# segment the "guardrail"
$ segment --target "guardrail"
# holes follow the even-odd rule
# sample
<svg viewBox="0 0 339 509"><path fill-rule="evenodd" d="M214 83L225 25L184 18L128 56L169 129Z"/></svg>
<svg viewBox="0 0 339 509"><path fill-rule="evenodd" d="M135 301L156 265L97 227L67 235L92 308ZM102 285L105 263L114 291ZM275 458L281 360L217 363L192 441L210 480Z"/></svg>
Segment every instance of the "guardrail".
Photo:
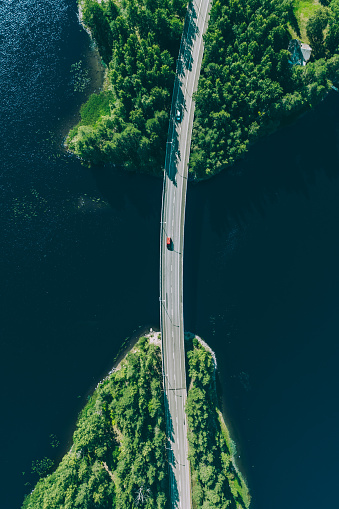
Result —
<svg viewBox="0 0 339 509"><path fill-rule="evenodd" d="M168 406L167 391L170 382L166 383L165 362L165 350L168 345L167 341L169 338L164 334L165 316L167 312L165 289L163 258L167 251L163 241L170 231L164 221L167 204L166 199L169 185L180 185L181 191L181 219L180 236L181 254L179 262L179 314L179 332L180 355L182 355L184 330L182 293L183 289L183 255L185 214L189 148L194 110L194 103L191 102L199 74L202 55L199 47L203 48L202 35L197 24L193 28L191 24L200 20L201 31L206 25L206 18L201 16L203 2L211 0L200 0L199 7L190 2L186 16L176 66L176 75L174 81L166 146L165 163L163 179L160 228L160 251L159 284L160 324L162 344L162 361L163 385L166 420L166 435L169 436L168 425L171 416L171 412ZM179 174L179 169L176 165L177 151L180 139L179 134L176 130L177 122L177 109L182 113L183 103L188 105L189 120L190 124L187 136L184 140L183 168L180 176L183 180L176 181L176 175ZM186 500L185 505L191 506L192 497L189 471L185 478L185 484L190 494L190 502ZM199 54L197 61L191 68L193 52ZM193 86L189 74L189 70L193 70ZM195 46L195 39L198 33L200 38L197 42L199 46ZM185 360L181 370L185 378ZM185 417L182 424L186 436ZM182 410L179 416L182 420ZM190 486L186 485L187 479ZM175 505L174 499L171 505ZM171 499L173 494L171 488Z"/></svg>

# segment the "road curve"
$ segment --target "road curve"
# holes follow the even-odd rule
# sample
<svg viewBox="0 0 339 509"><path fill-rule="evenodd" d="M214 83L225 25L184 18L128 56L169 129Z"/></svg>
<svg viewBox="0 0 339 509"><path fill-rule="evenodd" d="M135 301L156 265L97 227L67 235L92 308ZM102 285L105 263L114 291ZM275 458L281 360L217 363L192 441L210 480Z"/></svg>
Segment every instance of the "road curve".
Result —
<svg viewBox="0 0 339 509"><path fill-rule="evenodd" d="M191 492L185 405L187 396L185 362L183 312L183 258L185 213L188 167L195 104L191 97L197 88L203 53L203 35L207 27L211 0L195 0L189 4L177 64L177 72L174 86L166 153L162 203L160 245L160 313L162 340L162 352L167 435L168 439L167 446L170 470L171 508L180 509L191 509ZM170 236L172 245L168 249L166 241Z"/></svg>

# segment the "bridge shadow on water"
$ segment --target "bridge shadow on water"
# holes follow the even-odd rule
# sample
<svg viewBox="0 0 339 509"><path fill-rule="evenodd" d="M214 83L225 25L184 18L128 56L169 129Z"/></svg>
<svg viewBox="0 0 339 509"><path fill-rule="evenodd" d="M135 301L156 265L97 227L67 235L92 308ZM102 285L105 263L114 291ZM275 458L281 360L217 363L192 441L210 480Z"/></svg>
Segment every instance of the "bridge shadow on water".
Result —
<svg viewBox="0 0 339 509"><path fill-rule="evenodd" d="M193 48L195 40L200 33L196 21L198 16L195 8L192 2L189 2L188 8L185 20L183 33L180 46L176 69L176 75L173 89L171 109L168 133L168 138L166 148L166 162L165 167L168 178L176 185L177 166L181 158L179 147L179 137L178 128L184 113L187 109L185 98L185 89L183 81L186 72L192 70L193 58Z"/></svg>
<svg viewBox="0 0 339 509"><path fill-rule="evenodd" d="M248 216L257 210L263 218L267 214L268 204L278 202L282 193L292 193L309 200L311 187L316 181L317 175L323 174L330 180L337 179L339 175L339 124L338 120L339 106L339 95L331 92L325 101L299 119L294 123L259 141L251 148L245 158L239 161L232 167L201 186L204 188L201 194L202 203L208 208L210 225L212 229L221 233L233 226L235 222L241 228L246 226Z"/></svg>
<svg viewBox="0 0 339 509"><path fill-rule="evenodd" d="M271 243L281 243L287 225L294 229L288 242L298 242L297 224L299 211L309 210L313 215L309 216L308 222L310 229L317 217L312 212L314 191L318 182L328 190L339 181L339 94L331 91L324 101L290 125L280 129L275 133L260 140L251 147L245 158L208 181L189 185L187 196L185 236L185 259L190 261L184 266L185 280L184 295L190 295L185 305L185 317L190 316L189 327L194 328L198 319L196 312L199 292L197 274L202 271L202 260L216 250L214 246L210 249L202 243L206 242L203 230L203 225L210 241L219 242L219 251L214 255L219 257L217 263L222 266L241 240L245 241L254 221L263 221L267 228L271 220L271 214L276 214L277 221L275 237L271 239ZM283 242L282 249L288 249Z"/></svg>
<svg viewBox="0 0 339 509"><path fill-rule="evenodd" d="M161 180L152 176L130 172L126 172L125 170L108 164L95 167L91 170L97 187L104 198L114 211L121 211L127 208L131 202L143 219L152 218L158 219L161 205Z"/></svg>

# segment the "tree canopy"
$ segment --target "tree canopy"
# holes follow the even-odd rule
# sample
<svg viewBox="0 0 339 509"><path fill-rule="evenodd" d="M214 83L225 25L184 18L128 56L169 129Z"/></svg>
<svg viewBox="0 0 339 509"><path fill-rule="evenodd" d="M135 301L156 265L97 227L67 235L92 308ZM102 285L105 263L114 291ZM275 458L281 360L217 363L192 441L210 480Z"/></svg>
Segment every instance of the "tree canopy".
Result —
<svg viewBox="0 0 339 509"><path fill-rule="evenodd" d="M317 57L325 58L308 63L305 67L292 66L289 61L288 43L291 38L290 27L295 21L291 0L216 0L213 4L207 33L205 37L205 49L199 85L196 95L196 108L191 149L190 172L199 178L206 178L231 165L246 153L250 145L259 137L274 130L288 117L312 106L322 98L329 88L329 68L332 73L337 61L333 53L338 51L338 0L333 0L327 8L321 7L308 21L307 32ZM324 32L329 22L329 30L325 39Z"/></svg>
<svg viewBox="0 0 339 509"><path fill-rule="evenodd" d="M186 2L182 0L126 0L120 3L109 0L82 0L81 4L84 24L89 28L107 68L107 81L105 89L100 95L100 101L91 99L92 122L88 122L83 113L88 110L85 105L81 112L82 120L69 134L67 141L68 147L89 164L108 161L132 170L141 170L159 174L163 168L172 91L175 74L175 63L178 52L186 9ZM104 113L98 109L105 101L109 106L108 111Z"/></svg>
<svg viewBox="0 0 339 509"><path fill-rule="evenodd" d="M168 476L164 411L163 401L160 348L149 342L147 338L141 338L133 350L122 363L121 367L100 384L79 417L73 437L73 445L53 473L44 478L41 462L37 466L42 477L31 494L26 497L21 509L114 509L132 509L137 507L142 497L146 509L166 509L168 498Z"/></svg>
<svg viewBox="0 0 339 509"><path fill-rule="evenodd" d="M307 36L312 46L312 61L305 67L291 66L288 48L292 27L298 31L293 0L214 0L208 28L205 38L205 49L196 101L189 170L192 176L199 179L207 178L231 165L245 154L252 143L260 137L275 130L281 123L312 106L322 99L338 74L339 36L339 0L325 1L311 15L306 26ZM107 78L104 90L96 96L92 96L81 110L82 121L69 133L66 145L89 165L107 161L130 170L139 170L161 175L163 170L170 107L175 71L186 6L185 0L126 0L119 2L112 0L80 0L83 22L89 28L107 68Z"/></svg>
<svg viewBox="0 0 339 509"><path fill-rule="evenodd" d="M248 509L250 502L250 496L245 482L234 461L235 446L230 437L220 412L216 389L215 370L211 354L194 338L188 346L188 370L191 381L186 406L186 411L189 430L188 435L192 482L193 507L208 509Z"/></svg>
<svg viewBox="0 0 339 509"><path fill-rule="evenodd" d="M47 458L32 463L40 478L32 492L25 499L21 509L136 509L142 507L146 509L165 509L169 507L169 467L167 453L168 439L166 435L161 349L142 336L117 369L102 381L79 416L71 448L53 472L47 475L53 465ZM214 364L210 353L194 339L186 342L190 383L186 407L192 484L193 506L205 509L248 509L250 500L247 487L234 462L235 448L221 415L216 391Z"/></svg>

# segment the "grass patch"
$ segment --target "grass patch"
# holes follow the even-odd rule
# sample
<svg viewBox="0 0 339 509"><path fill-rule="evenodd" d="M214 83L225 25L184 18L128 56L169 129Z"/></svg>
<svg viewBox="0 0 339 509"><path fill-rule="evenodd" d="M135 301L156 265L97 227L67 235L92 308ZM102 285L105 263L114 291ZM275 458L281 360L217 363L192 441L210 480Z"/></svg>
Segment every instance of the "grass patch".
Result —
<svg viewBox="0 0 339 509"><path fill-rule="evenodd" d="M81 119L81 124L84 125L94 126L101 117L110 115L110 100L112 95L110 91L103 91L98 94L92 94L87 101L82 105L80 109Z"/></svg>
<svg viewBox="0 0 339 509"><path fill-rule="evenodd" d="M301 35L301 41L309 43L306 33L306 25L308 20L315 12L320 6L319 0L295 0L294 5L294 12L297 19ZM297 35L293 34L295 36Z"/></svg>

